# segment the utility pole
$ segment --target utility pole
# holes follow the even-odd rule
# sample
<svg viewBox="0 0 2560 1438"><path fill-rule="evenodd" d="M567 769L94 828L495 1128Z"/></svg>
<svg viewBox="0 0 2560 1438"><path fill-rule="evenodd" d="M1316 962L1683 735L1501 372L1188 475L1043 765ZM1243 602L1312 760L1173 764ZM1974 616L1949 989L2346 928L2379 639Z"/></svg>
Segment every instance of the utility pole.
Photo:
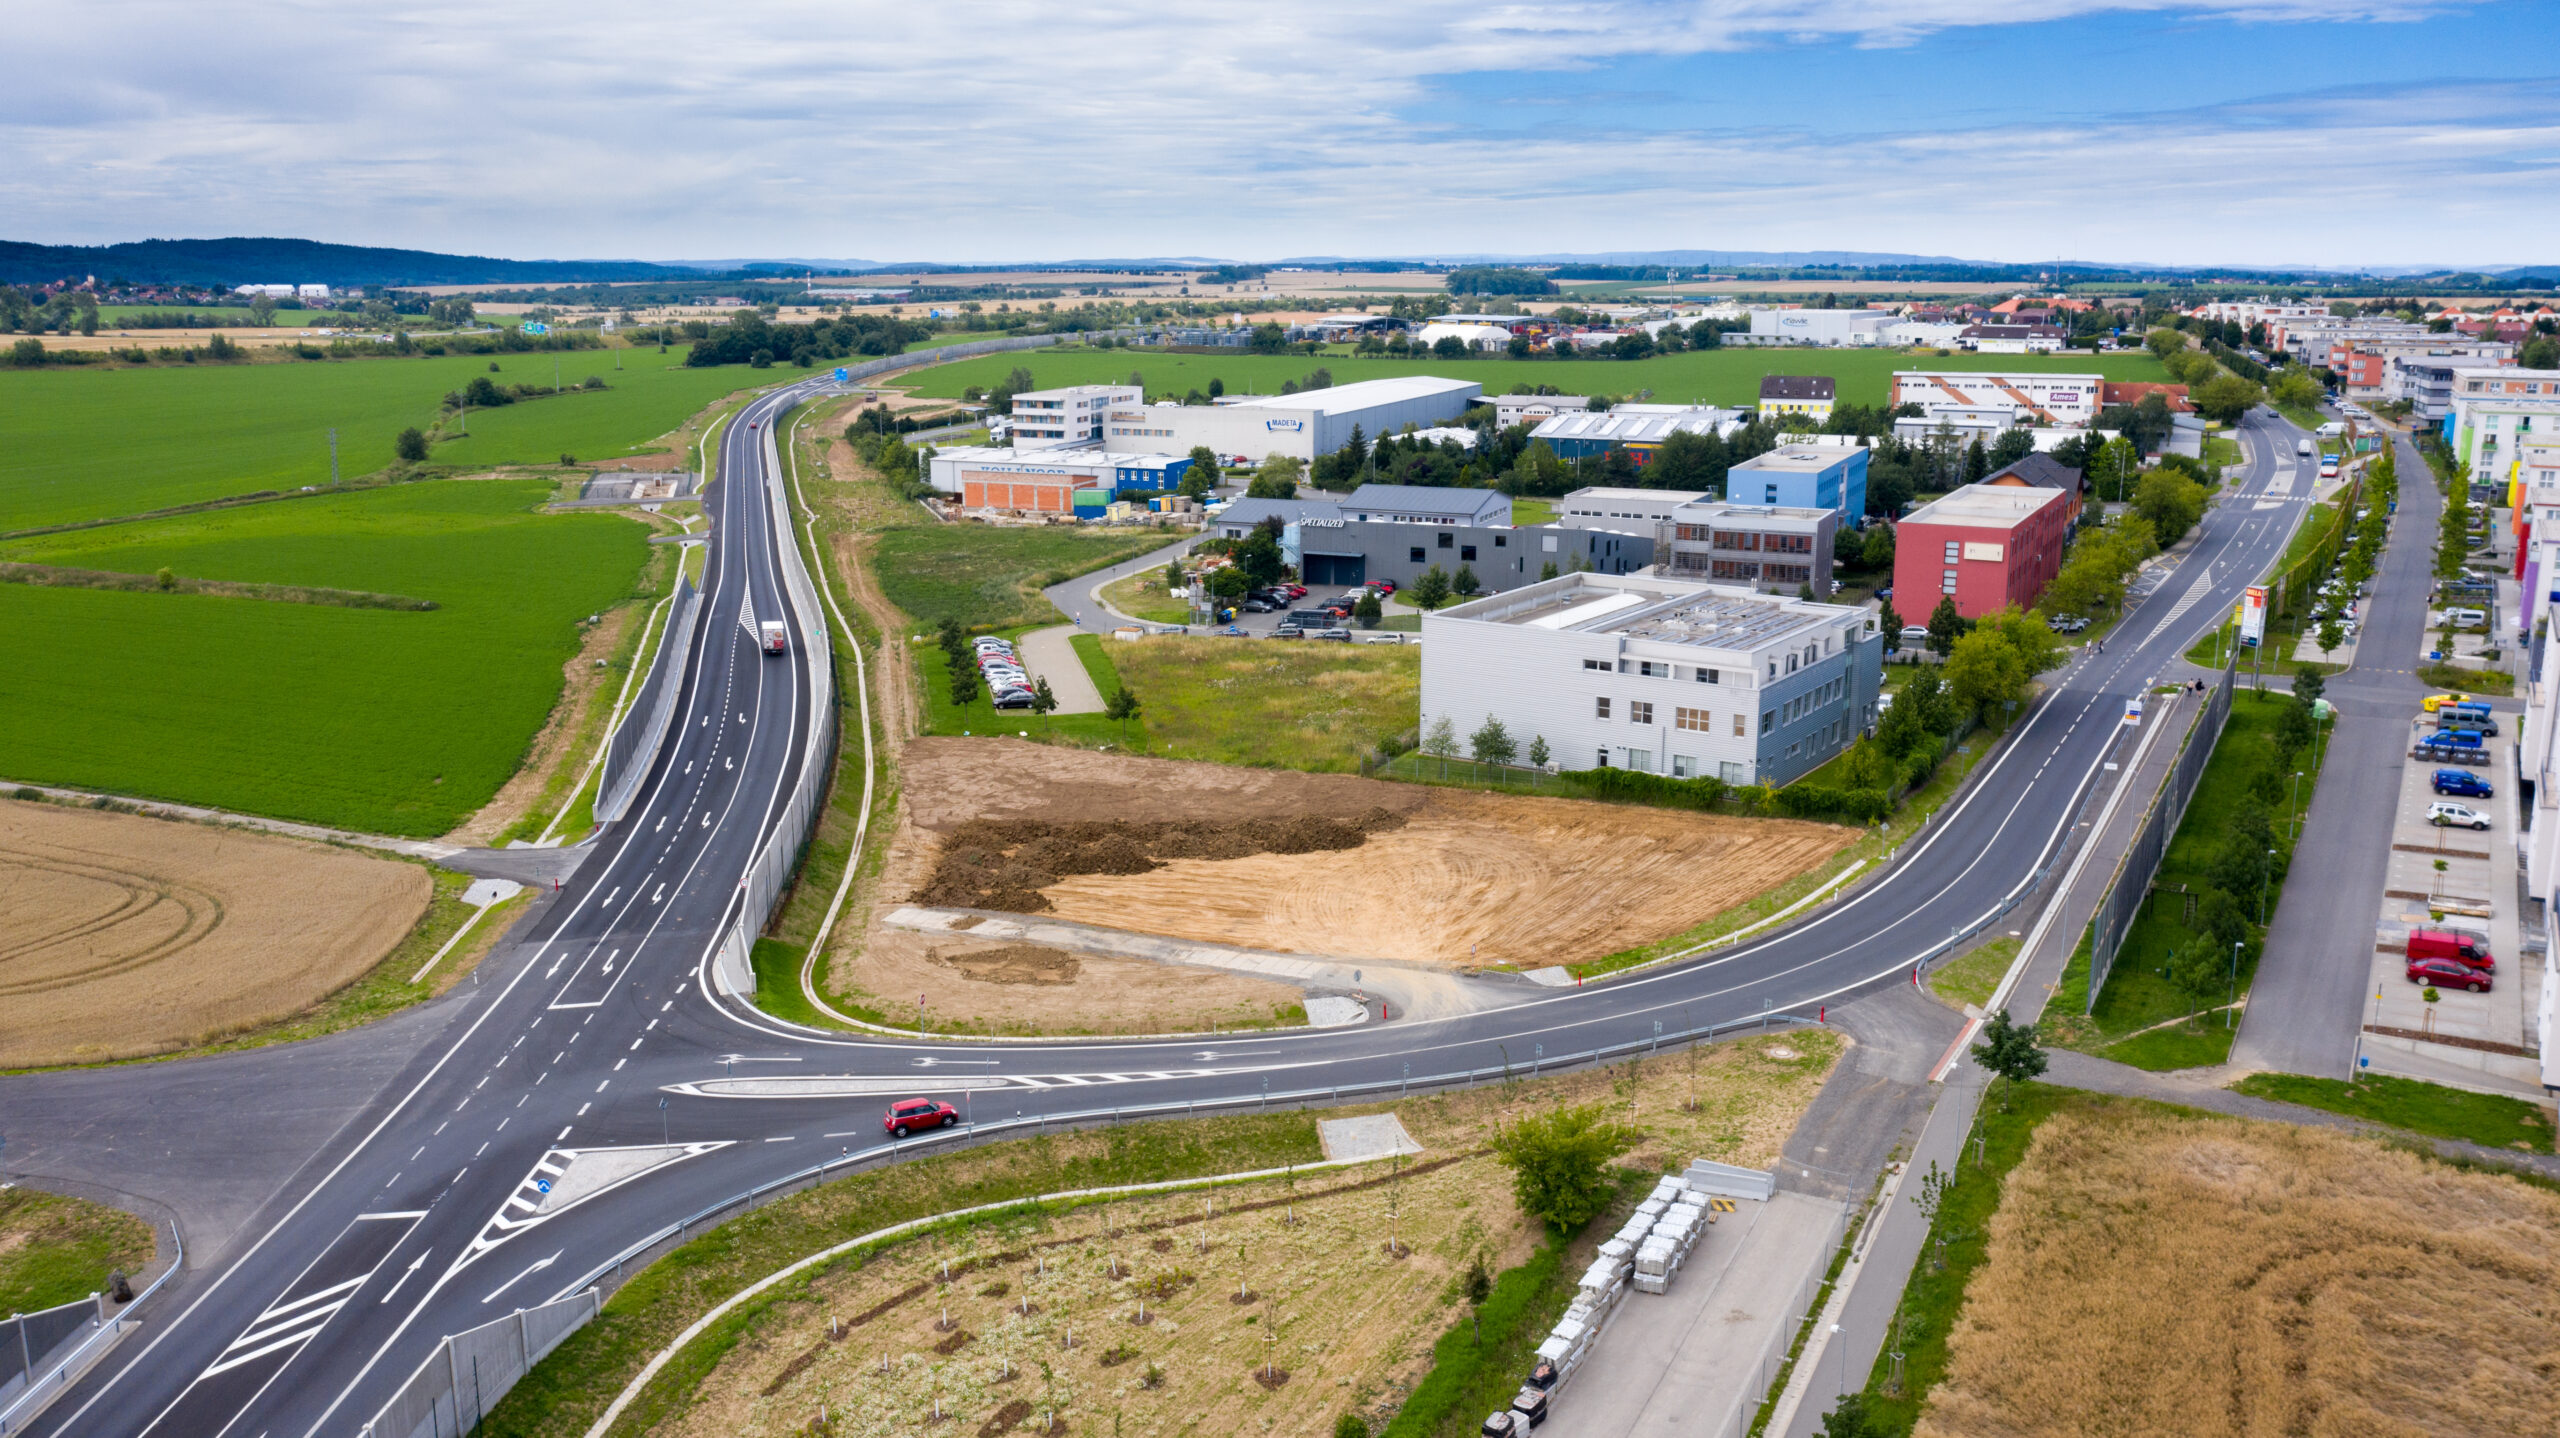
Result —
<svg viewBox="0 0 2560 1438"><path fill-rule="evenodd" d="M338 454L338 430L332 426L327 432L330 451L331 483L334 488L340 481Z"/></svg>

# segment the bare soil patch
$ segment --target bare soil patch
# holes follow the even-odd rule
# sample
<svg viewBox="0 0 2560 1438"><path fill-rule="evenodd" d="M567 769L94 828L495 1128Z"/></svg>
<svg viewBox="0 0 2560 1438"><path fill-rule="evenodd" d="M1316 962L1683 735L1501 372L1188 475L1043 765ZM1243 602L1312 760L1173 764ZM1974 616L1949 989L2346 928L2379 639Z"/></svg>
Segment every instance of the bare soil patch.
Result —
<svg viewBox="0 0 2560 1438"><path fill-rule="evenodd" d="M1082 966L1076 955L1036 945L1010 945L999 948L937 957L936 961L955 969L966 978L987 983L1017 985L1060 985L1074 982Z"/></svg>
<svg viewBox="0 0 2560 1438"><path fill-rule="evenodd" d="M2560 1430L2560 1209L2560 1196L2506 1177L2464 1172L2371 1142L2324 1130L2150 1113L2064 1113L2043 1122L1990 1224L1990 1247L1950 1339L1949 1367L1917 1429L1923 1435L2545 1434Z"/></svg>
<svg viewBox="0 0 2560 1438"><path fill-rule="evenodd" d="M97 1061L161 1052L300 1011L363 974L410 933L428 903L432 881L419 866L291 839L146 817L27 802L0 803L0 1068Z"/></svg>
<svg viewBox="0 0 2560 1438"><path fill-rule="evenodd" d="M1404 817L1378 806L1350 821L1304 815L1284 820L1163 823L1089 822L1057 825L1028 820L974 821L942 837L933 876L915 901L939 907L993 908L1017 912L1039 912L1052 907L1040 890L1072 875L1145 875L1178 858L1222 862L1262 853L1305 854L1336 852L1360 847L1370 832L1401 827Z"/></svg>

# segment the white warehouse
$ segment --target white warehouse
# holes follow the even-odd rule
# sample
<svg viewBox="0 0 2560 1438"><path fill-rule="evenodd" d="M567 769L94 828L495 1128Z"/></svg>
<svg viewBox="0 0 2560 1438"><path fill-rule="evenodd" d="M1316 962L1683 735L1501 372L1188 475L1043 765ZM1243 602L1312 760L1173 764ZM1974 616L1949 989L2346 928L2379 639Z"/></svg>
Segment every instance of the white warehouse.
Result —
<svg viewBox="0 0 2560 1438"><path fill-rule="evenodd" d="M1194 446L1207 446L1224 461L1254 462L1274 452L1308 461L1343 447L1356 426L1367 439L1401 431L1409 424L1426 429L1455 419L1481 400L1482 386L1474 382L1419 375L1372 380L1282 396L1230 397L1210 407L1166 404L1118 406L1109 416L1105 445L1115 450L1185 453Z"/></svg>
<svg viewBox="0 0 2560 1438"><path fill-rule="evenodd" d="M1882 649L1873 614L1859 608L1757 594L1750 589L1650 576L1578 572L1424 615L1421 705L1425 732L1445 718L1462 744L1489 717L1498 718L1522 754L1540 737L1563 768L1622 767L1681 778L1712 777L1732 783L1789 783L1842 751L1876 720Z"/></svg>

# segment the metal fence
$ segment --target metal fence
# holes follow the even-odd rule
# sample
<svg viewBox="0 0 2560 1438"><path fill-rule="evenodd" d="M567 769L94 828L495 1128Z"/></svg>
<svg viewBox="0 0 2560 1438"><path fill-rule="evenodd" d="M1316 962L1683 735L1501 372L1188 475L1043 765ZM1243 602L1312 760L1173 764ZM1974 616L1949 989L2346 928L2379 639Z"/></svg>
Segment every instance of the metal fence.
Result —
<svg viewBox="0 0 2560 1438"><path fill-rule="evenodd" d="M2100 898L2093 921L2092 957L2084 1012L2093 1012L2123 941L2138 914L2218 740L2233 701L2237 659L2236 649L2190 732L2161 791L2154 796L2142 826Z"/></svg>
<svg viewBox="0 0 2560 1438"><path fill-rule="evenodd" d="M447 1337L361 1430L365 1438L454 1438L472 1432L486 1413L531 1367L597 1314L602 1298L591 1288Z"/></svg>
<svg viewBox="0 0 2560 1438"><path fill-rule="evenodd" d="M1734 1410L1717 1432L1739 1438L1748 1433L1781 1374L1790 1372L1788 1365L1799 1335L1804 1334L1810 1349L1810 1336L1804 1326L1814 1318L1816 1301L1824 1295L1830 1280L1830 1268L1847 1233L1851 1213L1845 1206L1829 1227L1812 1268L1803 1276L1783 1310L1785 1317L1765 1341L1752 1370L1753 1378L1736 1397Z"/></svg>
<svg viewBox="0 0 2560 1438"><path fill-rule="evenodd" d="M639 702L635 703L611 738L593 816L598 824L616 821L626 813L663 742L680 694L702 601L689 576L682 575Z"/></svg>

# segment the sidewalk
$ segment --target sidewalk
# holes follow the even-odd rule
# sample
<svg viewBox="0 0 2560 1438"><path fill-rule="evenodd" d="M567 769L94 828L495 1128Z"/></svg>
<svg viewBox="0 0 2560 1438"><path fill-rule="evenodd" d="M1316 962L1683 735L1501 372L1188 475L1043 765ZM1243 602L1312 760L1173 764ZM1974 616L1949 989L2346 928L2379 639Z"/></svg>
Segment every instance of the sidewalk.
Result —
<svg viewBox="0 0 2560 1438"><path fill-rule="evenodd" d="M1026 633L1021 638L1017 651L1034 679L1046 679L1058 703L1056 714L1102 713L1105 707L1104 699L1070 642L1079 629L1070 624Z"/></svg>

